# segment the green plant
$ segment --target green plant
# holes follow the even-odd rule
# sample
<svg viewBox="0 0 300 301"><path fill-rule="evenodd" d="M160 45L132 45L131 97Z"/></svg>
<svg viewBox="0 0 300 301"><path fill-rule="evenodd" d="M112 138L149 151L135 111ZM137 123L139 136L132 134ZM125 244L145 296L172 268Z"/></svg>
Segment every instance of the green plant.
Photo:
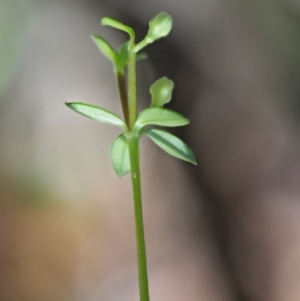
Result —
<svg viewBox="0 0 300 301"><path fill-rule="evenodd" d="M174 85L172 81L165 77L159 79L153 83L150 89L150 93L152 97L151 105L138 114L137 112L136 81L136 61L147 56L143 53L139 53L143 48L157 40L168 35L172 27L172 18L167 13L161 12L149 22L149 29L145 38L139 43L135 44L135 33L133 29L111 18L106 17L102 19L102 25L110 26L125 32L129 35L129 40L120 47L118 51L114 50L112 46L103 38L99 36L91 36L102 53L112 61L117 79L124 120L115 114L105 109L95 106L79 102L71 103L65 103L69 108L91 119L102 122L118 126L124 131L115 139L111 147L110 154L111 162L116 173L120 178L131 171L131 176L133 192L135 216L137 249L139 280L140 296L140 301L149 301L148 281L144 232L142 208L142 203L140 169L139 140L141 136L147 136L156 144L169 154L173 156L196 165L195 157L191 149L181 140L172 134L161 129L153 128L152 125L168 127L186 126L189 122L187 118L177 112L162 107L169 102L170 102ZM125 76L126 66L128 73L128 94L125 80Z"/></svg>

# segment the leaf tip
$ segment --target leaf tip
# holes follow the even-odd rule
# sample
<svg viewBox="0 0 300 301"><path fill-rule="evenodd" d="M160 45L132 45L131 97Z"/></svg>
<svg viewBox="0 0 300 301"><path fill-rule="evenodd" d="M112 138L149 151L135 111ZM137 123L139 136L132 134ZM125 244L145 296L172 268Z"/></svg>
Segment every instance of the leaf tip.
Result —
<svg viewBox="0 0 300 301"><path fill-rule="evenodd" d="M111 18L109 17L104 17L101 19L101 23L100 21L101 25L103 25L104 26L108 24L106 23L110 23Z"/></svg>
<svg viewBox="0 0 300 301"><path fill-rule="evenodd" d="M89 36L91 37L90 38L96 43L96 38L98 37L94 34L93 34Z"/></svg>
<svg viewBox="0 0 300 301"><path fill-rule="evenodd" d="M188 161L188 162L194 165L195 166L199 165L198 164L196 160L194 152L190 149L191 155L190 153L190 157Z"/></svg>

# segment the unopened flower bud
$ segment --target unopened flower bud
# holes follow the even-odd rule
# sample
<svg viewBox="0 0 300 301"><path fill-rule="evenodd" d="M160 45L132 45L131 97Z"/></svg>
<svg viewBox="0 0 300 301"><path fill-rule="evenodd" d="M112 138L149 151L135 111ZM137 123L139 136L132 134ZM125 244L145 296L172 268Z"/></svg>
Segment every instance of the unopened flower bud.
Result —
<svg viewBox="0 0 300 301"><path fill-rule="evenodd" d="M152 42L163 37L167 36L171 30L172 26L172 17L168 14L164 12L162 12L157 15L149 22L148 39Z"/></svg>

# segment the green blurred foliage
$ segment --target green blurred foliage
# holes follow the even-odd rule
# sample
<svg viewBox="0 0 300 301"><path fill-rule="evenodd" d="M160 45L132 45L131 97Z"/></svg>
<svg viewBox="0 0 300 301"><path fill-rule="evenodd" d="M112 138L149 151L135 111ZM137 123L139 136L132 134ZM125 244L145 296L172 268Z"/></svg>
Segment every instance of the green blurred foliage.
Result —
<svg viewBox="0 0 300 301"><path fill-rule="evenodd" d="M24 47L22 42L22 38L26 32L27 26L30 19L29 17L32 12L33 4L37 1L33 0L0 0L0 71L0 97L6 86L7 86L19 59L21 56L22 50Z"/></svg>

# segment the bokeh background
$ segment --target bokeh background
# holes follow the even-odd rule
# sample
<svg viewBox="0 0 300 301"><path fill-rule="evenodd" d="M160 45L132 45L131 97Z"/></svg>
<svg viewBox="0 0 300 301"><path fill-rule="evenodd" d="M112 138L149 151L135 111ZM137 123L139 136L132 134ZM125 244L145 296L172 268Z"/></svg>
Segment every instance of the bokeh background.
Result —
<svg viewBox="0 0 300 301"><path fill-rule="evenodd" d="M120 113L116 84L110 63L100 54L89 36L96 33L106 37L116 47L127 39L122 33L100 26L100 18L109 15L135 28L139 40L146 34L148 21L161 10L173 15L174 23L172 34L166 39L147 48L149 59L138 64L140 109L150 102L148 89L152 82L163 75L174 80L176 88L170 108L179 110L192 120L190 126L174 131L194 149L199 166L194 167L169 157L144 138L142 142L142 175L151 300L194 301L300 301L300 150L299 127L300 105L300 2L296 0L188 0L184 1L156 0L0 0L0 301L138 301L138 295L132 198L129 177L118 179L109 163L109 147L119 130L105 125L100 125L73 113L64 106L64 102L81 101L95 104Z"/></svg>

